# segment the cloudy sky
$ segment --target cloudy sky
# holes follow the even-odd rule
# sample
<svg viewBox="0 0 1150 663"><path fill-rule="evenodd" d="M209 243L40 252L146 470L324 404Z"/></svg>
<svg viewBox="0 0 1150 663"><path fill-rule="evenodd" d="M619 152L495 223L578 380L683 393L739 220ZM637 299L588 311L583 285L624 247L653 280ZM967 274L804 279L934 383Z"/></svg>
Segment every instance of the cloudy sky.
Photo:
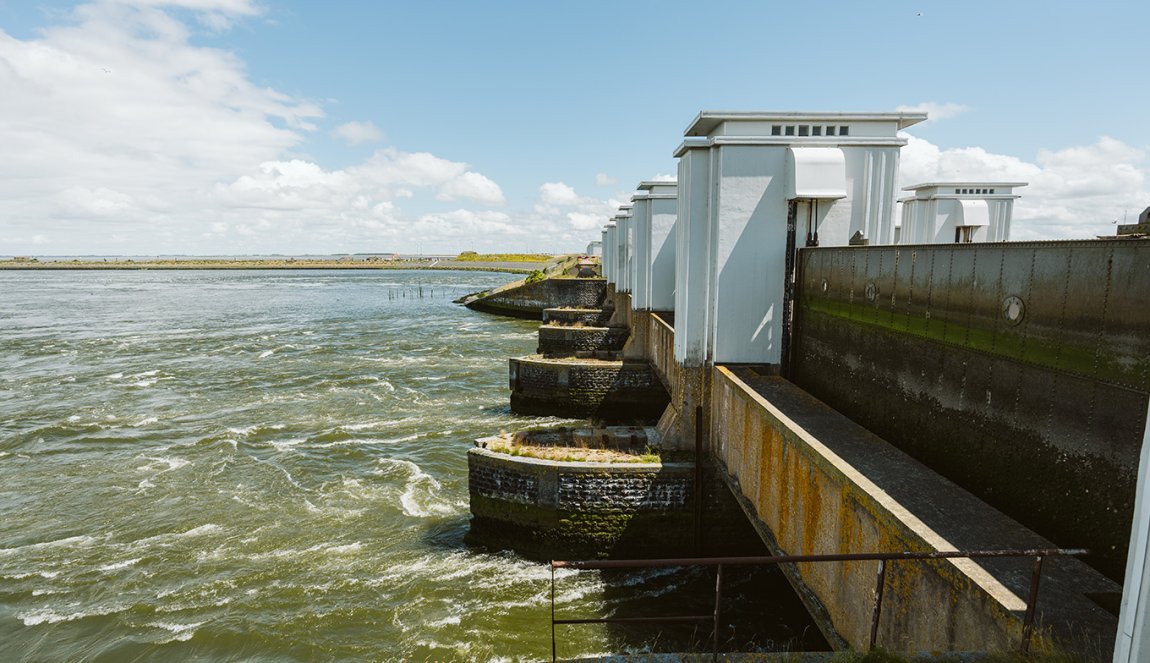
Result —
<svg viewBox="0 0 1150 663"><path fill-rule="evenodd" d="M0 0L0 255L321 253L388 251L446 253L463 250L560 251L581 249L639 181L676 172L671 153L698 110L928 111L933 119L910 130L902 158L902 183L982 178L1029 181L1016 208L1014 239L1091 237L1150 204L1150 79L1144 54L1150 2L915 1L689 2L583 0L579 2L315 2L300 0Z"/></svg>

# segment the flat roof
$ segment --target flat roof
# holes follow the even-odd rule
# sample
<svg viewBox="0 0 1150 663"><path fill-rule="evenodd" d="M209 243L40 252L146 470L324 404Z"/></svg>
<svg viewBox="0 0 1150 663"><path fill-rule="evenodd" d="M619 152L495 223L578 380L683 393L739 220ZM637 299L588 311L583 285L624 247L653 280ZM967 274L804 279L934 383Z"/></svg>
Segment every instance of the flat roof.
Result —
<svg viewBox="0 0 1150 663"><path fill-rule="evenodd" d="M684 133L685 136L707 136L720 124L727 121L783 122L809 121L813 123L849 121L884 122L896 121L900 130L926 120L928 115L924 113L855 113L743 111L711 111L703 110L697 115Z"/></svg>
<svg viewBox="0 0 1150 663"><path fill-rule="evenodd" d="M904 187L900 190L907 191L913 191L921 189L948 187L946 188L961 187L1023 187L1029 184L1025 182L978 181L949 181L947 182L933 182L916 184Z"/></svg>
<svg viewBox="0 0 1150 663"><path fill-rule="evenodd" d="M671 180L669 181L644 181L640 182L637 188L639 190L650 190L656 186L677 186L677 180Z"/></svg>

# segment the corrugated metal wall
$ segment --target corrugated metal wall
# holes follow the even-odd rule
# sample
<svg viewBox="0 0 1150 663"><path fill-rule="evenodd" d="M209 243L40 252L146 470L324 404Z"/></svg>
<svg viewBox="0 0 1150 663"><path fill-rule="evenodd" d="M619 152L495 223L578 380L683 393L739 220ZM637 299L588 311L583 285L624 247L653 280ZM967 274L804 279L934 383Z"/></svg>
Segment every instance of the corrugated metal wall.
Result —
<svg viewBox="0 0 1150 663"><path fill-rule="evenodd" d="M795 333L790 360L790 379L832 406L1058 544L1093 548L1091 563L1120 581L1125 560L1139 450L1150 386L1150 241L1092 241L807 249L801 251Z"/></svg>

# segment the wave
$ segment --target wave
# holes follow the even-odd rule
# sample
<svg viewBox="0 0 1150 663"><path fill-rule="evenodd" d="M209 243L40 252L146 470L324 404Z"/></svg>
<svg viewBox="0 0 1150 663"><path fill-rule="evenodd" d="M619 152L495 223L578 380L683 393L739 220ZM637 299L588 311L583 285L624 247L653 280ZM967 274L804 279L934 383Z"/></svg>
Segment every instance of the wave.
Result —
<svg viewBox="0 0 1150 663"><path fill-rule="evenodd" d="M105 572L114 571L133 566L142 560L142 558L134 558L132 559L126 560L119 562L111 563L97 568L98 571Z"/></svg>
<svg viewBox="0 0 1150 663"><path fill-rule="evenodd" d="M0 556L10 556L19 553L23 553L61 547L89 547L102 539L88 535L77 535L56 540L38 543L29 544L12 548L0 548Z"/></svg>

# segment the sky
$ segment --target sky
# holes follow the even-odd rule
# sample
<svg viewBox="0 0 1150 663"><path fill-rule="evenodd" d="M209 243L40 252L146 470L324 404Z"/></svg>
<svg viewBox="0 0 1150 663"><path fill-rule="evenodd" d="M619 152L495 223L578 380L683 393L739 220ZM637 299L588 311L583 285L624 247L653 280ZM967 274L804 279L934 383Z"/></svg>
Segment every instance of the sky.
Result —
<svg viewBox="0 0 1150 663"><path fill-rule="evenodd" d="M699 110L874 112L924 110L932 119L908 129L901 157L901 184L963 179L1027 181L1015 208L1012 240L1084 238L1113 233L1113 224L1150 206L1150 73L1145 48L1150 2L887 0L706 2L601 0L554 2L199 0L0 0L0 255L304 254L365 252L454 253L461 251L561 252L582 250L640 181L674 175L673 151Z"/></svg>

